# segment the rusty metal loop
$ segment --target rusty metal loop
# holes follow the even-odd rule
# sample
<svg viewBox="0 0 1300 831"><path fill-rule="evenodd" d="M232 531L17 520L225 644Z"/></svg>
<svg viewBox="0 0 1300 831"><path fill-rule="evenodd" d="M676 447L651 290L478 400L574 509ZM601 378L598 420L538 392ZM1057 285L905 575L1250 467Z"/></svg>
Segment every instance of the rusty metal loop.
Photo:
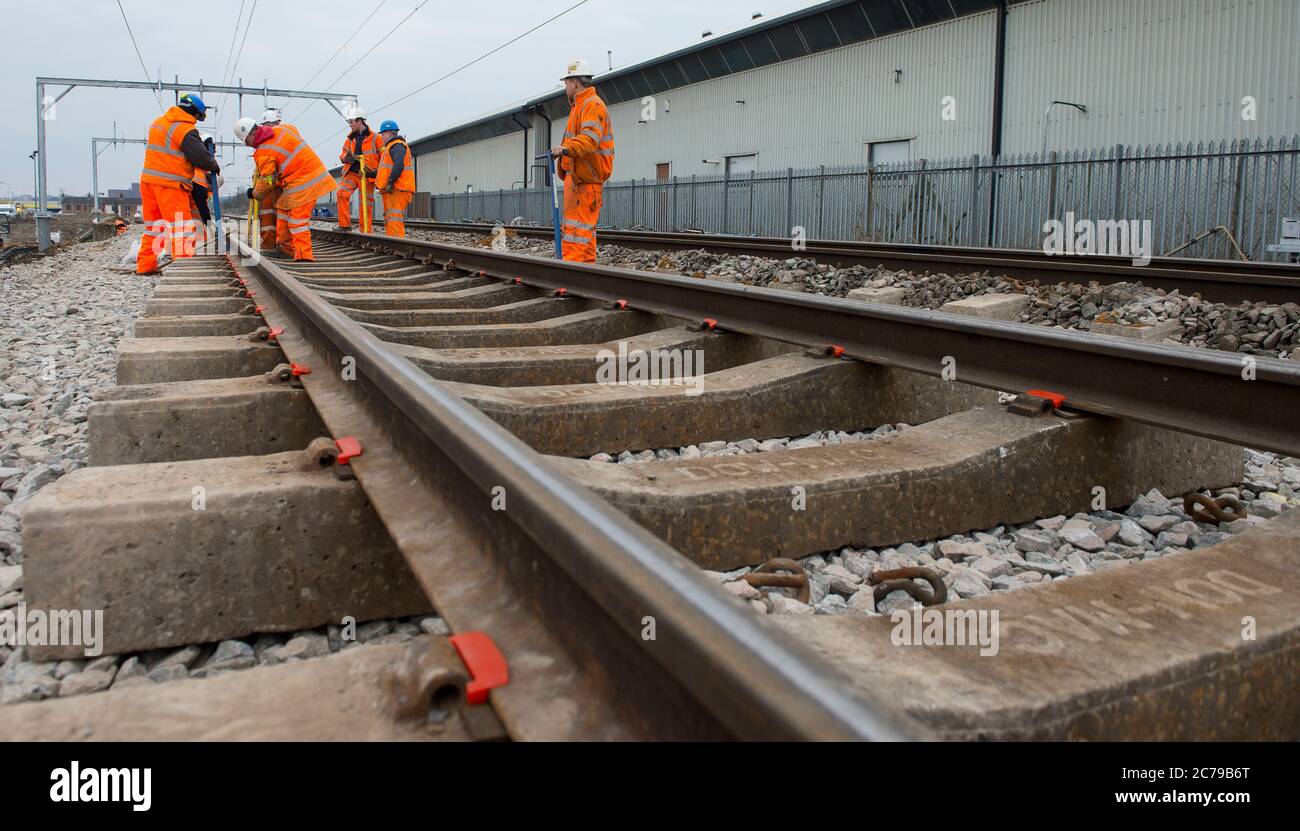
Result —
<svg viewBox="0 0 1300 831"><path fill-rule="evenodd" d="M756 588L797 588L796 600L806 604L810 602L811 591L805 569L793 559L785 558L774 558L758 566L748 574L740 578ZM791 572L788 574L779 574L780 571Z"/></svg>
<svg viewBox="0 0 1300 831"><path fill-rule="evenodd" d="M877 603L894 591L903 591L924 606L942 605L947 600L948 590L941 574L936 570L920 566L874 571L867 580L875 587L873 595ZM914 578L925 579L930 585L930 592L913 582Z"/></svg>
<svg viewBox="0 0 1300 831"><path fill-rule="evenodd" d="M1184 496L1183 506L1185 511L1194 521L1206 523L1232 522L1247 517L1247 510L1243 503L1234 497L1227 495L1214 499L1200 493L1191 493ZM1223 509L1230 508L1230 512Z"/></svg>

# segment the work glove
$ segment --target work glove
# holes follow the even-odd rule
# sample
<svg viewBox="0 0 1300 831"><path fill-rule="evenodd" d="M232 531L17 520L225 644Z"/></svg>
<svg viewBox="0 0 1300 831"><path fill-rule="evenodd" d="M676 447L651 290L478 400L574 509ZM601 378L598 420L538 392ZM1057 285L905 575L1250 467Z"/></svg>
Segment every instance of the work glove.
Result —
<svg viewBox="0 0 1300 831"><path fill-rule="evenodd" d="M247 198L251 199L255 199L254 189L250 186L246 191Z"/></svg>

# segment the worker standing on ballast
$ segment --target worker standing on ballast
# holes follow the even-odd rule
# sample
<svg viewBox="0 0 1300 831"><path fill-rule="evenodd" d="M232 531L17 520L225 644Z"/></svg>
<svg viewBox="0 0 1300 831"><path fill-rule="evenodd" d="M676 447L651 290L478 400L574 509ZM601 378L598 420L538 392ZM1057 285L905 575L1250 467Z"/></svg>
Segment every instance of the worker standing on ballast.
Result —
<svg viewBox="0 0 1300 831"><path fill-rule="evenodd" d="M595 262L597 255L596 232L603 196L603 185L612 173L614 158L614 140L606 104L597 95L593 85L593 71L584 59L576 59L567 66L563 81L571 110L562 143L552 148L551 155L558 159L558 175L564 183L562 238L562 259L581 262Z"/></svg>
<svg viewBox="0 0 1300 831"><path fill-rule="evenodd" d="M352 229L350 206L352 194L364 185L364 199L367 204L359 207L367 221L366 227L360 228L362 232L369 233L371 229L368 223L373 217L373 182L379 164L380 139L367 126L365 109L354 106L348 114L349 135L345 139L339 158L345 167L344 174L338 184L337 201L337 213L338 231L348 231Z"/></svg>
<svg viewBox="0 0 1300 831"><path fill-rule="evenodd" d="M380 193L383 205L386 236L405 237L404 214L415 193L415 173L408 144L400 134L398 124L392 120L385 120L380 127L380 136L382 147L375 186Z"/></svg>
<svg viewBox="0 0 1300 831"><path fill-rule="evenodd" d="M278 248L264 253L271 258L284 258L290 256L295 260L313 261L313 256L309 222L313 206L318 198L334 190L338 186L320 159L292 125L282 124L274 127L257 124L248 117L239 119L235 127L235 136L254 150L255 173L253 186L246 191L250 199L266 199L275 187L281 192L273 205L276 211L276 240Z"/></svg>
<svg viewBox="0 0 1300 831"><path fill-rule="evenodd" d="M204 144L195 126L197 122L205 119L208 108L198 95L188 93L180 97L177 104L155 119L149 128L141 178L141 210L146 227L137 257L136 272L143 275L160 273L160 254L170 249L172 260L193 256L196 232L192 190L197 168L219 174L219 164Z"/></svg>

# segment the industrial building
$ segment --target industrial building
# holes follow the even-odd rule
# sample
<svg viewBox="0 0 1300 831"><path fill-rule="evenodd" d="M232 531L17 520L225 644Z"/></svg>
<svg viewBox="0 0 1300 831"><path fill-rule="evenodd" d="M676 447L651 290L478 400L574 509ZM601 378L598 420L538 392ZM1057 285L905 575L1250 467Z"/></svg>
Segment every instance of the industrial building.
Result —
<svg viewBox="0 0 1300 831"><path fill-rule="evenodd" d="M749 25L724 33L707 33L687 48L596 76L598 92L609 106L618 148L613 181L730 174L830 166L1100 149L1114 146L1239 140L1289 136L1300 132L1300 50L1295 50L1300 4L1287 0L833 0L778 17L757 16ZM417 190L435 195L546 185L532 158L560 140L569 106L557 89L411 142L417 156ZM605 55L583 55L595 63Z"/></svg>

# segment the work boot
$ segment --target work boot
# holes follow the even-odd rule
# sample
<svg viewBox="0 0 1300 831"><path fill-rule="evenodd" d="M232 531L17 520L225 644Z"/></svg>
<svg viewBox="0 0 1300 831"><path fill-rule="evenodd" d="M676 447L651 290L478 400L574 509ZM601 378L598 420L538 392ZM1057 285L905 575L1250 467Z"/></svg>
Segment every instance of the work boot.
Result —
<svg viewBox="0 0 1300 831"><path fill-rule="evenodd" d="M267 250L261 251L261 256L273 259L282 260L291 259L291 257L278 249Z"/></svg>

